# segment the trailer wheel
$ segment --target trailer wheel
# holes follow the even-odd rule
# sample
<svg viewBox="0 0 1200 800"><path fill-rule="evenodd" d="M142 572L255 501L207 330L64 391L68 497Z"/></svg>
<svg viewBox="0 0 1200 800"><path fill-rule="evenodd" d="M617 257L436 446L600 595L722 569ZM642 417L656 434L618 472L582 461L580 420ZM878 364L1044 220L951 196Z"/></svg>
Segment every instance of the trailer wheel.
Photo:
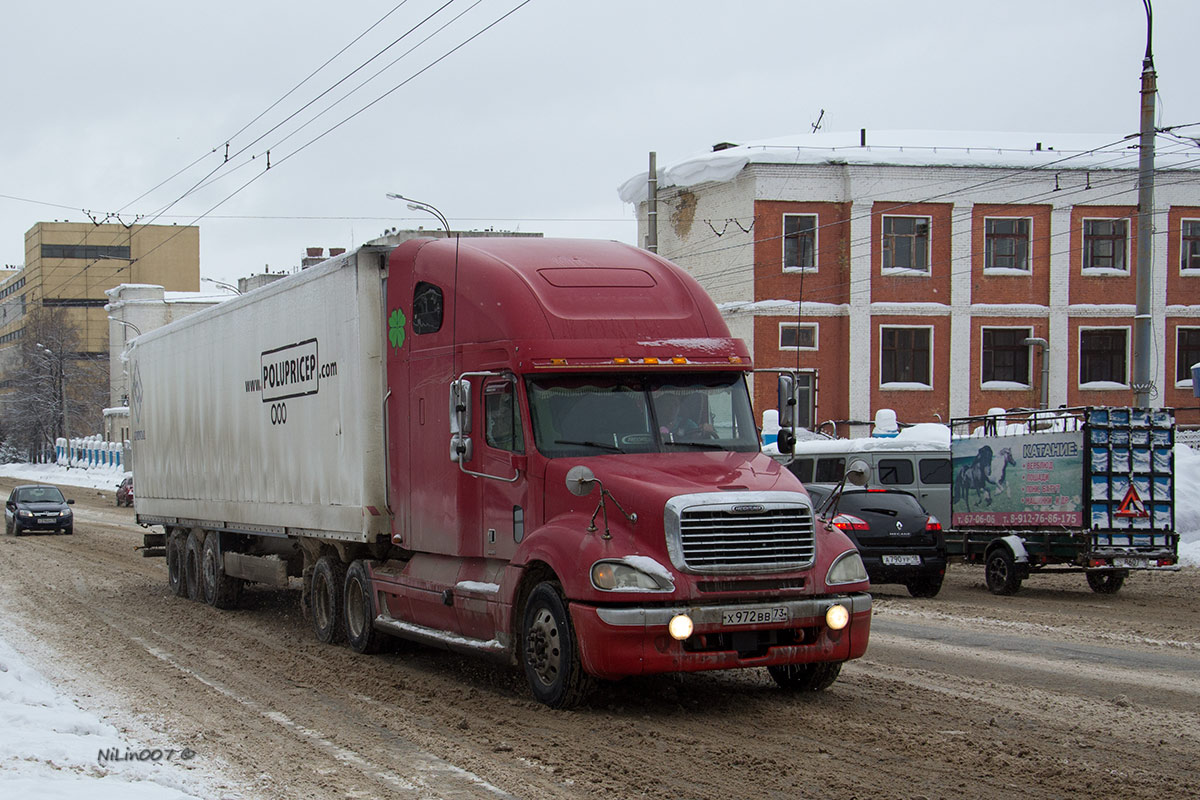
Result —
<svg viewBox="0 0 1200 800"><path fill-rule="evenodd" d="M537 585L530 594L524 611L521 642L524 668L531 691L537 700L553 708L565 709L577 706L587 695L591 687L591 679L583 670L573 629L561 592L556 583L544 582Z"/></svg>
<svg viewBox="0 0 1200 800"><path fill-rule="evenodd" d="M343 592L346 635L350 648L359 653L376 653L383 649L385 635L374 629L374 621L377 614L367 564L362 560L356 560L347 568Z"/></svg>
<svg viewBox="0 0 1200 800"><path fill-rule="evenodd" d="M219 533L210 533L206 538L202 549L201 564L201 585L203 598L206 603L220 609L228 609L237 606L243 586L243 580L228 576L224 571L219 545Z"/></svg>
<svg viewBox="0 0 1200 800"><path fill-rule="evenodd" d="M185 571L185 559L186 539L181 532L173 530L168 535L166 553L168 576L168 582L171 592L177 597L186 597L188 593Z"/></svg>
<svg viewBox="0 0 1200 800"><path fill-rule="evenodd" d="M1107 570L1105 571L1091 571L1086 573L1086 578L1090 588L1097 594L1114 594L1119 591L1128 575L1128 570Z"/></svg>
<svg viewBox="0 0 1200 800"><path fill-rule="evenodd" d="M842 662L822 662L816 663L769 666L768 671L780 688L790 691L816 692L825 690L835 682L840 673Z"/></svg>
<svg viewBox="0 0 1200 800"><path fill-rule="evenodd" d="M911 596L917 598L930 598L934 597L939 593L943 583L944 576L935 574L921 576L911 579L907 582L906 586Z"/></svg>
<svg viewBox="0 0 1200 800"><path fill-rule="evenodd" d="M203 591L201 583L202 557L204 534L200 529L193 529L188 533L184 549L184 579L186 584L187 596L192 600L200 602L203 598Z"/></svg>
<svg viewBox="0 0 1200 800"><path fill-rule="evenodd" d="M1022 580L1018 574L1014 556L1004 547L999 547L987 557L985 568L985 579L987 587L994 595L1012 595L1018 591Z"/></svg>
<svg viewBox="0 0 1200 800"><path fill-rule="evenodd" d="M327 555L319 557L314 567L311 578L310 600L311 618L314 631L318 640L328 644L336 644L345 640L345 629L343 611L343 589L346 577L346 566L334 556Z"/></svg>

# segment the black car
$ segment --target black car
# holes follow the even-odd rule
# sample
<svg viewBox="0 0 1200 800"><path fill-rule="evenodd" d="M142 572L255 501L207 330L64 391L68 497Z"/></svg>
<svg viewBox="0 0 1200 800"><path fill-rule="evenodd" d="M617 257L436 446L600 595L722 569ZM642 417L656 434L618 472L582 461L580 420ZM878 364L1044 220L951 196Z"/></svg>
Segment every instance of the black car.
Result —
<svg viewBox="0 0 1200 800"><path fill-rule="evenodd" d="M8 499L5 512L7 534L12 535L30 531L40 531L59 532L69 535L73 534L73 514L69 506L75 501L65 499L58 487L42 485L24 485L15 488Z"/></svg>
<svg viewBox="0 0 1200 800"><path fill-rule="evenodd" d="M902 490L847 488L835 499L835 485L809 484L807 488L819 516L844 532L856 544L872 584L903 583L913 597L933 597L940 591L947 563L944 535L939 521L925 510L913 495Z"/></svg>

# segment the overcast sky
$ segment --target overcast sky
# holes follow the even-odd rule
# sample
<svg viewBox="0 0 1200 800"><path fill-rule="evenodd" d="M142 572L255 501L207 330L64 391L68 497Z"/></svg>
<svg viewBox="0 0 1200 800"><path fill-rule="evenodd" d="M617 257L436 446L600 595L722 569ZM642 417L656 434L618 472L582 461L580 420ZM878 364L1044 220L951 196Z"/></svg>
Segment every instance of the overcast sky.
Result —
<svg viewBox="0 0 1200 800"><path fill-rule="evenodd" d="M0 126L0 264L22 264L25 232L38 220L87 220L82 210L146 221L178 199L157 222L201 225L201 275L225 281L265 269L292 269L307 246L356 246L392 227L437 226L436 221L384 196L400 192L436 205L457 229L496 228L635 241L634 212L617 198L617 185L645 168L650 149L663 165L723 141L741 142L807 131L824 109L823 130L904 129L1124 134L1136 132L1146 15L1141 0L1006 0L989 3L958 0L741 0L491 0L369 0L337 4L311 1L93 2L5 3L0 66L6 122ZM1155 48L1161 125L1200 122L1200 1L1155 0ZM288 122L284 120L444 5L441 12ZM462 16L335 107L308 121L462 11ZM377 22L377 26L273 109L272 104ZM512 9L518 10L464 45L466 40ZM205 178L215 183L182 197Z"/></svg>

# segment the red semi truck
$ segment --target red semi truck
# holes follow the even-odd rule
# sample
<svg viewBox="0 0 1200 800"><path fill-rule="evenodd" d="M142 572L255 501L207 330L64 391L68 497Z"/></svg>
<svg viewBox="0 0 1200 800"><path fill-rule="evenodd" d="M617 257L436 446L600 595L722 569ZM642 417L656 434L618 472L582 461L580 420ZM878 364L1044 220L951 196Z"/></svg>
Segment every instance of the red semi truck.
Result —
<svg viewBox="0 0 1200 800"><path fill-rule="evenodd" d="M138 521L165 529L145 536L149 553L165 555L174 592L221 608L235 605L246 581L285 586L296 576L317 637L368 653L389 635L496 657L523 667L534 696L554 708L577 704L595 678L764 666L783 688L822 690L867 647L871 610L866 573L852 544L836 529L819 525L798 479L761 451L746 381L752 367L745 343L733 339L713 303L686 272L652 253L612 242L484 238L408 241L395 248L365 247L137 338L129 358Z"/></svg>

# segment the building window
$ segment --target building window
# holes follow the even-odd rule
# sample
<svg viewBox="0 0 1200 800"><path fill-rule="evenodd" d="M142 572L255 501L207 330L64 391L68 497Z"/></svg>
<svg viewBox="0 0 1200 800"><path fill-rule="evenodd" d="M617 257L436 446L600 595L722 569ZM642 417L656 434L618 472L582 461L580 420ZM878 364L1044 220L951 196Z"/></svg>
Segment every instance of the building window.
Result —
<svg viewBox="0 0 1200 800"><path fill-rule="evenodd" d="M131 251L129 246L76 245L57 244L41 244L41 258L48 258L99 260L107 259L130 260Z"/></svg>
<svg viewBox="0 0 1200 800"><path fill-rule="evenodd" d="M816 244L817 216L786 214L784 218L784 259L783 263L784 269L816 269Z"/></svg>
<svg viewBox="0 0 1200 800"><path fill-rule="evenodd" d="M1128 386L1127 361L1127 350L1128 328L1094 328L1080 330L1080 364L1079 381L1081 386L1098 383Z"/></svg>
<svg viewBox="0 0 1200 800"><path fill-rule="evenodd" d="M1200 274L1200 220L1183 220L1181 224L1181 270L1193 274Z"/></svg>
<svg viewBox="0 0 1200 800"><path fill-rule="evenodd" d="M932 327L880 327L881 351L881 384L909 384L915 387L932 387L930 355L931 351Z"/></svg>
<svg viewBox="0 0 1200 800"><path fill-rule="evenodd" d="M985 269L1009 269L1026 271L1030 269L1029 258L1032 221L1030 218L985 218Z"/></svg>
<svg viewBox="0 0 1200 800"><path fill-rule="evenodd" d="M987 387L986 384L999 382L1029 386L1029 347L1021 342L1031 336L1031 330L1027 328L982 328L982 369L981 380L986 388L1005 388L1003 387Z"/></svg>
<svg viewBox="0 0 1200 800"><path fill-rule="evenodd" d="M929 234L931 223L931 217L883 216L883 269L901 269L929 272Z"/></svg>
<svg viewBox="0 0 1200 800"><path fill-rule="evenodd" d="M1083 250L1082 269L1103 269L1128 271L1128 219L1090 219L1084 221Z"/></svg>
<svg viewBox="0 0 1200 800"><path fill-rule="evenodd" d="M779 328L779 350L813 350L817 348L817 324L780 323Z"/></svg>
<svg viewBox="0 0 1200 800"><path fill-rule="evenodd" d="M1200 363L1200 328L1186 327L1178 327L1177 332L1177 342L1176 363L1177 367L1176 382L1188 382L1192 381L1191 366Z"/></svg>

